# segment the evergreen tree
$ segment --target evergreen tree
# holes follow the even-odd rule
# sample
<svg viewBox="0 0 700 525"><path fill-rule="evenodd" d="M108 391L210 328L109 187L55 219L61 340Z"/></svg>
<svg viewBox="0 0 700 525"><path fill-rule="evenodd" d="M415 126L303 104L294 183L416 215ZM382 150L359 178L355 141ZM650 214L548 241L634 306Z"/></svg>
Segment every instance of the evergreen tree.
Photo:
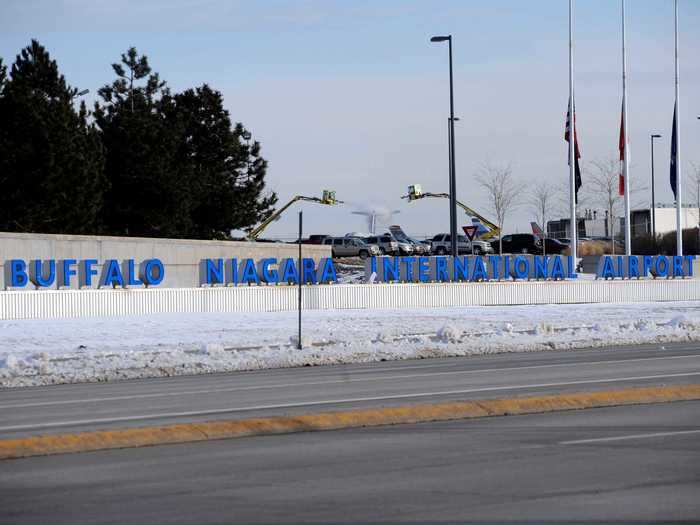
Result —
<svg viewBox="0 0 700 525"><path fill-rule="evenodd" d="M104 221L109 234L157 237L186 237L191 229L190 222L188 181L179 179L183 172L178 168L176 157L179 134L164 118L163 107L173 103L168 88L151 69L146 56L139 56L135 48L130 48L121 58L121 62L111 65L117 77L112 83L100 89L99 94L103 102L95 105L95 116L106 152L106 174L111 186L106 196Z"/></svg>
<svg viewBox="0 0 700 525"><path fill-rule="evenodd" d="M35 39L21 52L13 64L8 79L5 68L0 62L0 188L0 230L49 233L95 233L99 226L99 216L105 184L103 176L103 153L97 132L87 121L88 114L83 104L79 114L74 109L73 102L78 90L69 86L47 51Z"/></svg>
<svg viewBox="0 0 700 525"><path fill-rule="evenodd" d="M0 59L0 96L2 96L3 91L6 79L6 68L3 64L3 60L1 56Z"/></svg>
<svg viewBox="0 0 700 525"><path fill-rule="evenodd" d="M171 129L179 130L178 166L181 172L180 180L187 181L191 216L191 236L199 238L227 238L231 229L250 228L268 216L277 200L276 194L263 195L267 162L260 155L260 144L256 141L250 144L251 134L239 123L232 127L229 113L224 109L222 94L206 85L174 95L172 103L166 106L167 118Z"/></svg>

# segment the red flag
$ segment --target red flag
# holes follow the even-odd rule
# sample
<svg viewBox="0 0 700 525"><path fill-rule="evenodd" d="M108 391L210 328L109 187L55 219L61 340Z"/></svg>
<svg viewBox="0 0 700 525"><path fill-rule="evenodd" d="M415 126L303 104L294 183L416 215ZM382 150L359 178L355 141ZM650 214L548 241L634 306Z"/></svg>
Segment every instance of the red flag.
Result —
<svg viewBox="0 0 700 525"><path fill-rule="evenodd" d="M624 117L624 105L621 114L621 120L619 142L619 155L620 163L619 186L619 195L624 197L625 187L624 171L625 153L625 140Z"/></svg>

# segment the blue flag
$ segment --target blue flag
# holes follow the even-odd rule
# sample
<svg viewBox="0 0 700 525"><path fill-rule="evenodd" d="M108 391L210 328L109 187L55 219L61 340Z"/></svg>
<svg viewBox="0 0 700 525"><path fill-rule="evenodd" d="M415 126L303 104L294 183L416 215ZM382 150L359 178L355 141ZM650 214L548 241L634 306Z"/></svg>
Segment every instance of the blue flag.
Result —
<svg viewBox="0 0 700 525"><path fill-rule="evenodd" d="M674 109L672 129L671 147L670 168L670 182L674 197L677 201L677 182L678 176L677 153L677 121L676 104L674 104Z"/></svg>

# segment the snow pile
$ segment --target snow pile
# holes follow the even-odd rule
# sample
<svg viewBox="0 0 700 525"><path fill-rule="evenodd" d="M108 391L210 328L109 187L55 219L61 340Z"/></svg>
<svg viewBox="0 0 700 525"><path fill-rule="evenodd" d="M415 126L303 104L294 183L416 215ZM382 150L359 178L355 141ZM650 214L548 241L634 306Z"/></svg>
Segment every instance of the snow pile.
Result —
<svg viewBox="0 0 700 525"><path fill-rule="evenodd" d="M301 348L309 348L312 344L312 340L309 338L302 335L301 338ZM294 336L290 336L289 343L293 348L299 348L299 340L300 340L298 335Z"/></svg>
<svg viewBox="0 0 700 525"><path fill-rule="evenodd" d="M438 340L444 343L455 343L460 341L462 333L459 329L452 325L445 325L438 330L436 335L437 335Z"/></svg>
<svg viewBox="0 0 700 525"><path fill-rule="evenodd" d="M700 340L700 302L600 304L373 310L311 311L303 313L302 350L296 349L297 312L229 314L182 314L86 319L0 321L0 387L95 381L285 367L513 352Z"/></svg>

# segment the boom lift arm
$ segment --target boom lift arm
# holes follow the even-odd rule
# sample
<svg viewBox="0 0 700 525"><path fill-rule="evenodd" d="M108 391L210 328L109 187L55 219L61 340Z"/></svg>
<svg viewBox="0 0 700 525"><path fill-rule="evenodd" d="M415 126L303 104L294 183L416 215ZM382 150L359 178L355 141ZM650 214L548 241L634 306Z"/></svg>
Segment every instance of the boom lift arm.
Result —
<svg viewBox="0 0 700 525"><path fill-rule="evenodd" d="M471 217L476 218L489 230L481 236L483 239L487 239L500 236L500 229L493 223L457 199L456 204L465 211L465 213ZM449 199L449 193L439 193L423 192L421 186L417 184L408 187L408 194L400 198L404 199L408 199L409 202L427 197L441 198L445 198Z"/></svg>
<svg viewBox="0 0 700 525"><path fill-rule="evenodd" d="M324 190L321 198L298 195L294 196L291 200L272 214L264 221L247 235L248 240L255 241L270 224L278 219L284 211L285 211L293 204L298 201L316 202L317 203L327 205L334 205L344 203L335 198L335 191Z"/></svg>

